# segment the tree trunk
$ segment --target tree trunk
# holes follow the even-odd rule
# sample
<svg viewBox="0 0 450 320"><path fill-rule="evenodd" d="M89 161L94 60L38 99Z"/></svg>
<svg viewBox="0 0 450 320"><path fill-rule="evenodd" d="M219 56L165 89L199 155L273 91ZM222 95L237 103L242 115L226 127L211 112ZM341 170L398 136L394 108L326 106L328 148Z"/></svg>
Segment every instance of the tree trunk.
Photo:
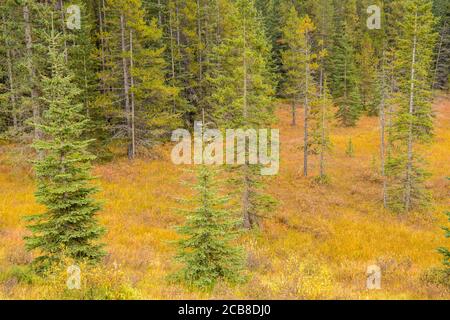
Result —
<svg viewBox="0 0 450 320"><path fill-rule="evenodd" d="M128 158L132 160L132 154L131 141L132 139L131 120L130 113L131 115L130 104L129 92L130 90L129 81L128 64L126 56L127 49L126 51L125 28L125 20L122 12L120 16L121 40L122 60L123 78L124 90L125 106L125 110L127 125L127 135L129 143L127 150Z"/></svg>
<svg viewBox="0 0 450 320"><path fill-rule="evenodd" d="M322 99L321 112L321 137L320 158L320 177L323 178L325 174L324 171L324 165L325 141L325 108L326 98L325 94L324 85L323 68L321 66L320 73L320 77L319 81L320 85L320 89L319 91Z"/></svg>
<svg viewBox="0 0 450 320"><path fill-rule="evenodd" d="M158 23L159 27L162 27L162 9L161 0L158 0Z"/></svg>
<svg viewBox="0 0 450 320"><path fill-rule="evenodd" d="M203 61L201 45L202 46L201 24L201 11L200 0L197 0L197 18L198 46L198 53L199 73L199 84L201 85L202 80L203 76L203 64L202 59Z"/></svg>
<svg viewBox="0 0 450 320"><path fill-rule="evenodd" d="M243 55L243 74L244 72L243 79L243 116L245 120L247 116L247 68L246 47L246 25L245 16L244 18L244 25L243 30L244 34Z"/></svg>
<svg viewBox="0 0 450 320"><path fill-rule="evenodd" d="M172 17L172 13L170 10L169 15L169 22L170 42L170 46L171 64L171 68L172 86L175 90L176 84L175 65L175 60L174 53L175 55L174 49L173 32ZM177 112L176 111L176 102L175 95L172 100L173 100L173 113Z"/></svg>
<svg viewBox="0 0 450 320"><path fill-rule="evenodd" d="M383 59L382 64L382 71L381 78L382 76L381 82L382 81L380 109L379 113L380 119L380 147L381 169L381 174L383 182L383 189L382 193L383 199L383 204L384 208L387 208L387 183L385 171L385 122L386 124L385 115L385 74L385 48L383 48L382 59Z"/></svg>
<svg viewBox="0 0 450 320"><path fill-rule="evenodd" d="M250 214L250 189L249 173L249 169L247 164L243 164L243 184L242 205L244 228L249 229L253 228L253 223ZM243 27L244 36L243 34L244 41L243 48L243 84L243 115L244 121L246 124L247 116L247 80L247 67L246 44L246 20L244 16Z"/></svg>
<svg viewBox="0 0 450 320"><path fill-rule="evenodd" d="M104 3L99 2L99 20L100 40L100 50L101 66L102 72L104 72L106 63L105 58L105 51L104 30L104 20L103 16L104 10ZM104 93L106 88L103 77L101 77L101 92Z"/></svg>
<svg viewBox="0 0 450 320"><path fill-rule="evenodd" d="M249 169L247 164L243 164L243 171L242 175L243 181L242 205L243 215L243 224L244 228L249 230L253 227L254 223L254 222L251 216L250 209L250 189L249 185L250 183L249 179L248 172Z"/></svg>
<svg viewBox="0 0 450 320"><path fill-rule="evenodd" d="M134 90L134 82L133 69L134 65L133 56L133 37L131 29L130 31L130 70L131 92L131 144L131 158L134 159L136 154L136 141L135 120L135 98L133 88Z"/></svg>
<svg viewBox="0 0 450 320"><path fill-rule="evenodd" d="M411 208L412 177L413 146L413 123L412 118L414 114L414 93L415 83L414 85L415 77L416 48L417 46L417 11L416 13L415 20L415 24L413 46L412 54L411 75L411 79L409 105L409 113L410 117L409 122L408 143L407 158L406 186L405 195L405 208L408 212Z"/></svg>
<svg viewBox="0 0 450 320"><path fill-rule="evenodd" d="M304 176L307 177L308 175L308 139L309 141L308 132L309 108L308 94L309 90L309 64L308 37L306 32L305 37L305 46L306 50L305 54L306 56L305 71L305 85L304 118L304 172Z"/></svg>

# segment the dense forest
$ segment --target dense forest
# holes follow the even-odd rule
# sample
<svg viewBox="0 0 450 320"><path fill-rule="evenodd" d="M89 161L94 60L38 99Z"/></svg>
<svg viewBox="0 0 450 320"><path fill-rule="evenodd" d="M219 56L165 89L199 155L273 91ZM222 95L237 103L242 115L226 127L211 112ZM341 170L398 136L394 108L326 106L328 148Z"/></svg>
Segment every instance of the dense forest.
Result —
<svg viewBox="0 0 450 320"><path fill-rule="evenodd" d="M0 283L6 288L14 277L24 285L42 286L41 279L51 275L64 278L67 265L79 265L92 287L99 288L110 281L111 288L82 291L81 298L136 298L137 288L123 289L127 274L116 265L121 254L111 254L109 234L116 232L101 216L116 203L102 192L114 192L97 179L97 175L113 183L117 169L141 182L136 165L164 163L157 170L166 173L152 188L174 188L171 203L162 209L156 197L149 206L157 207L160 216L170 211L165 225L178 225L173 238L161 234L161 241L172 240L166 260L171 261L171 272L158 277L159 287L170 286L198 294L215 294L219 297L257 297L246 292L232 293L222 286L252 286L252 258L249 248L270 236L272 222L321 237L327 216L313 217L299 223L277 212L285 212L286 196L301 198L309 210L338 211L339 203L324 210L315 207L326 194L331 195L358 170L357 154L374 145L364 158L374 177L367 207L392 223L422 226L441 243L430 252L444 262L417 277L435 286L424 297L448 297L450 274L443 203L448 195L448 173L435 173L433 164L448 170L449 132L442 132L448 112L448 95L450 88L450 1L444 0L32 0L0 0L0 167L3 174L23 165L34 189L37 205L30 205L17 225L25 226L14 245L23 249L23 260L0 268ZM296 166L289 176L294 180L305 181L314 194L310 199L301 189L288 189L287 194L267 191L268 186L293 186L293 181L259 175L260 164L248 162L239 165L211 166L201 163L194 168L196 178L184 171L176 173L165 157L175 129L194 130L196 123L216 130L281 128L281 166ZM350 297L345 291L323 295L317 286L331 286L331 275L317 263L314 276L300 280L311 286L290 295L279 289L274 298ZM0 233L9 226L6 202L1 208ZM430 146L440 142L443 153L431 155L442 162L430 162ZM113 269L109 280L95 278L106 265ZM0 189L12 188L8 181L20 182L22 177L0 179ZM153 291L144 298L179 296ZM352 165L336 174L339 160ZM292 147L285 139L284 131L296 138ZM301 274L308 274L309 265L297 264ZM51 288L56 292L67 283L65 278ZM373 134L361 143L363 129ZM140 190L129 197L138 202L137 194L147 198ZM194 185L174 187L181 180ZM75 297L63 289L60 297ZM8 249L0 250L0 262ZM142 166L143 175L153 170ZM432 210L440 218L429 218ZM286 280L285 287L298 280ZM335 138L346 131L345 138ZM288 151L296 157L284 156Z"/></svg>

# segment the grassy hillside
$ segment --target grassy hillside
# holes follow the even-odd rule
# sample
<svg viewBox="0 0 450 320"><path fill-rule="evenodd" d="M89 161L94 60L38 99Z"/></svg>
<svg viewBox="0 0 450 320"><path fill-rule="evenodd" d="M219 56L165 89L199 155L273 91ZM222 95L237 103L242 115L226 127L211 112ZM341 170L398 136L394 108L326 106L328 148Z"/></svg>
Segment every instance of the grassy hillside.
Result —
<svg viewBox="0 0 450 320"><path fill-rule="evenodd" d="M157 299L198 298L300 299L327 298L350 299L450 299L450 293L442 286L432 284L423 279L433 277L433 267L439 267L441 259L435 248L445 245L449 246L440 227L446 223L446 217L442 214L449 206L450 149L450 100L441 98L435 103L436 119L436 139L426 150L429 168L433 175L428 185L434 195L434 206L426 212L399 216L382 210L378 153L378 118L363 118L357 128L332 128L333 152L326 164L332 182L328 185L316 185L313 177L306 179L301 176L303 126L291 127L288 107L280 105L278 113L281 138L281 159L279 176L268 178L266 190L278 200L278 209L265 219L260 230L244 234L240 240L248 252L248 282L234 288L218 286L211 295L187 292L183 288L169 284L166 278L176 267L170 262L175 250L170 242L178 237L172 228L184 220L173 209L179 206L176 199L192 193L181 181L193 181L193 176L185 167L172 165L169 158L170 146L161 147L158 159L142 159L130 162L120 157L107 164L97 166L95 170L101 190L99 197L105 201L99 220L109 230L104 239L109 253L101 267L89 268L83 273L84 287L79 291L66 291L65 286L66 276L63 270L59 276L42 280L34 276L24 267L32 258L24 249L23 237L26 233L22 216L42 210L35 202L33 176L27 155L10 146L2 146L0 158L0 299L61 298L134 298ZM366 290L366 267L377 263L382 269L382 290ZM347 156L345 150L350 136L354 146L354 157ZM313 175L318 171L316 160L311 159Z"/></svg>

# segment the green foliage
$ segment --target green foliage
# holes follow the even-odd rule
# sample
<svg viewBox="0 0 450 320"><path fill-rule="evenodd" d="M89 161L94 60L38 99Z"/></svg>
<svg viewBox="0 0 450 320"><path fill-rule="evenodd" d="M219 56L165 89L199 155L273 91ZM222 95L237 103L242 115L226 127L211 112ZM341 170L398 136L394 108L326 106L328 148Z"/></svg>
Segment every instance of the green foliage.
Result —
<svg viewBox="0 0 450 320"><path fill-rule="evenodd" d="M211 92L208 98L208 108L211 120L221 128L225 126L229 128L257 128L273 122L273 110L272 97L274 93L271 72L269 67L270 47L265 36L258 14L253 5L252 1L246 0L238 0L235 6L228 6L226 10L229 29L224 29L222 42L213 49L214 54L211 58L211 62L214 67L208 75L208 82Z"/></svg>
<svg viewBox="0 0 450 320"><path fill-rule="evenodd" d="M75 102L80 91L73 82L73 76L64 63L64 56L60 43L60 36L54 33L53 28L48 38L49 47L48 56L51 66L51 76L42 78L43 94L42 103L49 107L43 114L42 123L36 124L44 134L43 138L34 142L34 146L38 151L42 151L42 157L35 162L35 169L37 181L37 187L36 198L39 203L45 205L47 209L46 213L29 216L31 236L25 238L28 250L37 250L40 254L34 261L37 266L46 267L53 263L59 263L65 256L78 260L98 261L104 254L100 245L95 242L103 234L104 229L96 224L95 215L100 208L99 204L91 196L98 190L88 183L92 178L89 172L91 167L90 163L94 158L87 150L91 140L83 140L82 136L88 121L82 114L83 105Z"/></svg>
<svg viewBox="0 0 450 320"><path fill-rule="evenodd" d="M323 81L319 96L312 101L310 116L311 122L311 132L310 147L311 153L318 154L320 158L319 162L320 169L319 180L326 184L329 180L325 173L326 162L325 158L330 152L332 148L332 144L330 138L330 123L333 117L332 110L333 103L330 93L329 95L328 84L325 78Z"/></svg>
<svg viewBox="0 0 450 320"><path fill-rule="evenodd" d="M436 29L439 34L438 41L435 49L435 53L433 71L433 86L437 89L445 89L450 90L449 80L450 80L450 14L450 2L443 0L433 0L433 14L438 18L438 22L436 26Z"/></svg>
<svg viewBox="0 0 450 320"><path fill-rule="evenodd" d="M273 107L274 84L270 66L271 49L265 34L260 16L251 0L239 0L234 3L229 3L221 9L224 18L221 42L213 48L209 63L213 66L207 76L209 90L207 116L209 121L216 124L220 129L227 128L254 129L263 128L274 122ZM235 188L241 192L244 227L249 228L257 224L257 216L261 214L259 210L264 208L260 200L268 198L260 192L261 177L258 177L258 166L245 164L239 170L240 178L235 180Z"/></svg>
<svg viewBox="0 0 450 320"><path fill-rule="evenodd" d="M386 172L388 179L388 207L395 212L401 212L405 210L405 190L406 186L405 165L408 161L407 154L388 157L386 164ZM412 160L412 167L410 175L412 181L411 192L411 206L417 209L425 209L431 200L431 195L423 183L431 176L426 170L423 169L424 160L418 157L418 156ZM397 153L399 151L393 150Z"/></svg>
<svg viewBox="0 0 450 320"><path fill-rule="evenodd" d="M33 271L29 266L14 266L4 271L0 272L0 283L4 283L10 281L14 279L18 282L30 285L36 282L38 279L37 275Z"/></svg>
<svg viewBox="0 0 450 320"><path fill-rule="evenodd" d="M421 280L425 283L444 287L445 288L450 289L450 270L446 269L438 268L435 267L428 270L421 275Z"/></svg>
<svg viewBox="0 0 450 320"><path fill-rule="evenodd" d="M178 248L178 254L175 259L183 264L183 268L172 277L176 281L181 282L192 289L196 289L208 291L212 290L219 280L231 283L236 283L243 280L243 266L244 262L242 249L234 243L237 233L239 223L225 207L229 199L218 196L216 188L217 182L213 173L209 168L203 166L198 169L197 183L194 187L196 194L195 203L199 206L192 211L185 211L187 219L185 225L177 228L178 233L184 237L177 242Z"/></svg>
<svg viewBox="0 0 450 320"><path fill-rule="evenodd" d="M378 106L379 102L376 85L377 85L377 68L378 63L373 42L367 33L365 33L361 43L361 51L358 55L360 75L360 89L361 101L364 112L365 111L371 116L378 115Z"/></svg>
<svg viewBox="0 0 450 320"><path fill-rule="evenodd" d="M447 270L450 274L450 253L449 249L442 247L437 250L443 255L443 263L447 268ZM450 238L450 229L447 227L443 227L443 229L445 232L445 236L446 238ZM450 223L450 212L449 212L444 213L448 216L448 220ZM450 178L446 178L449 180L450 180Z"/></svg>
<svg viewBox="0 0 450 320"><path fill-rule="evenodd" d="M355 126L361 114L362 108L359 87L359 82L358 71L356 63L355 45L354 45L356 25L354 15L349 14L345 15L347 7L343 4L337 8L335 18L335 31L333 41L333 47L331 55L332 72L331 83L332 94L335 102L338 107L337 117L342 125L347 126Z"/></svg>
<svg viewBox="0 0 450 320"><path fill-rule="evenodd" d="M404 3L405 13L400 24L399 36L396 40L397 46L395 50L395 72L398 89L393 98L397 110L393 116L393 124L390 130L389 141L391 152L386 164L386 172L388 179L388 203L390 208L396 211L409 211L414 208L424 207L430 200L430 196L423 184L429 175L423 165L424 161L421 156L415 149L415 145L429 142L433 135L433 114L431 109L432 95L430 83L433 52L436 36L434 29L435 20L432 14L432 1L409 0Z"/></svg>
<svg viewBox="0 0 450 320"><path fill-rule="evenodd" d="M163 31L157 24L157 19L146 20L141 0L110 0L103 9L105 18L102 33L98 36L104 41L98 56L102 69L99 73L102 90L95 104L104 108L109 124L110 135L121 140L128 145L128 153L130 157L130 146L134 138L136 148L149 147L168 139L170 132L181 124L180 119L182 110L177 108L179 89L168 84L166 79L167 69L167 64L164 58L165 49L162 42Z"/></svg>
<svg viewBox="0 0 450 320"><path fill-rule="evenodd" d="M286 78L283 87L283 92L285 96L289 98L294 106L303 98L306 102L313 99L317 92L317 88L313 77L314 73L317 68L317 55L312 52L312 37L315 27L308 15L303 18L299 18L296 9L292 6L289 12L286 20L286 24L283 28L283 41L286 45L286 50L282 52L282 60Z"/></svg>
<svg viewBox="0 0 450 320"><path fill-rule="evenodd" d="M439 248L439 252L443 255L443 262L445 266L450 269L450 251L446 248L442 248ZM443 228L445 232L446 232L445 237L448 238L450 237L450 229L445 227L444 228ZM450 212L446 212L446 214L449 218L449 222L450 220Z"/></svg>

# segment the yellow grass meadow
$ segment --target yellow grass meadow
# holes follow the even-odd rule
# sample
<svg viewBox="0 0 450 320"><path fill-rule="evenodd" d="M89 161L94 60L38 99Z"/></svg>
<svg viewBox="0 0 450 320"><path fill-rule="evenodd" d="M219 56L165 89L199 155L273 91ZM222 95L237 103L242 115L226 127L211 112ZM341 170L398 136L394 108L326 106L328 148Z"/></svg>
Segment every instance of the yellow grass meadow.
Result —
<svg viewBox="0 0 450 320"><path fill-rule="evenodd" d="M194 182L193 174L184 166L173 165L170 160L170 145L159 148L156 159L141 159L131 162L119 156L109 163L96 165L94 172L99 178L96 182L101 190L98 196L105 203L98 219L108 230L103 240L108 254L101 266L82 268L82 289L69 291L66 287L66 270L44 279L27 274L26 267L33 257L24 250L23 236L27 234L23 216L44 210L35 203L33 173L25 151L22 155L17 147L0 145L0 299L51 299L58 298L91 299L195 299L200 298L245 299L450 299L449 287L428 280L442 260L435 248L450 245L441 227L448 223L444 211L450 209L449 197L450 155L450 101L440 97L434 105L436 113L436 138L432 144L421 147L427 158L429 171L433 174L428 184L434 199L433 205L428 211L397 215L382 209L379 169L379 142L378 119L364 117L356 128L342 128L334 126L331 132L333 150L327 161L327 171L332 181L327 185L316 185L313 176L318 171L316 158L311 159L313 175L309 179L301 177L303 126L291 127L289 108L281 104L278 111L281 145L280 174L266 179L266 191L278 200L277 209L264 220L260 229L244 234L238 241L247 249L247 283L231 287L221 284L211 293L195 293L170 283L167 278L177 267L172 261L175 251L171 241L178 239L174 227L184 221L175 209L179 204L176 199L192 197L192 191L183 181ZM380 266L382 273L381 290L366 289L367 267L374 264ZM344 152L350 137L354 146L354 157L350 157Z"/></svg>

